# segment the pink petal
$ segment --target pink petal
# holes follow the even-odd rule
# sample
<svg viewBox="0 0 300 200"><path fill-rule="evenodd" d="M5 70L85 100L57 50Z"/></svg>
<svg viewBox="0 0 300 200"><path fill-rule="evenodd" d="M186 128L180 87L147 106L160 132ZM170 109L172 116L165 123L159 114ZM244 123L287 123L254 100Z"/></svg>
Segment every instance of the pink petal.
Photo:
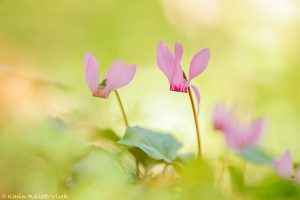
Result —
<svg viewBox="0 0 300 200"><path fill-rule="evenodd" d="M178 43L176 43L175 46L175 62L179 64L180 64L180 62L182 58L183 54L183 50L182 46Z"/></svg>
<svg viewBox="0 0 300 200"><path fill-rule="evenodd" d="M284 155L280 158L274 161L274 167L276 171L279 176L285 179L290 179L292 175L293 171L293 164L291 156L289 151L287 150Z"/></svg>
<svg viewBox="0 0 300 200"><path fill-rule="evenodd" d="M197 117L199 115L199 111L200 97L200 93L197 87L193 85L190 85L191 89L192 88L197 100Z"/></svg>
<svg viewBox="0 0 300 200"><path fill-rule="evenodd" d="M230 120L232 121L229 121L225 128L223 132L226 140L227 145L231 148L235 149L240 150L245 148L244 143L243 137L244 132L244 128L239 123L234 120Z"/></svg>
<svg viewBox="0 0 300 200"><path fill-rule="evenodd" d="M183 71L180 65L181 64L176 64L174 67L171 78L170 83L170 89L173 91L183 92L187 92L188 86L188 84L184 79Z"/></svg>
<svg viewBox="0 0 300 200"><path fill-rule="evenodd" d="M194 55L193 59L192 60L190 65L189 76L189 81L190 81L204 71L206 68L207 67L210 56L210 49L206 48L204 49L203 49Z"/></svg>
<svg viewBox="0 0 300 200"><path fill-rule="evenodd" d="M85 55L84 61L85 63L85 76L86 82L91 91L94 93L97 89L99 82L99 69L98 64L95 58L91 53L87 52Z"/></svg>
<svg viewBox="0 0 300 200"><path fill-rule="evenodd" d="M251 125L245 136L244 140L245 146L249 147L253 145L257 144L263 132L264 125L264 121L262 119L258 119L252 124Z"/></svg>
<svg viewBox="0 0 300 200"><path fill-rule="evenodd" d="M136 72L136 65L130 65L126 67L123 61L114 61L106 75L105 79L103 80L106 80L106 86L104 90L109 93L112 91L125 86L129 84L134 77L134 76Z"/></svg>
<svg viewBox="0 0 300 200"><path fill-rule="evenodd" d="M220 104L215 105L213 112L213 114L212 118L213 124L215 129L221 131L225 131L229 126L231 119L232 121L233 115L231 110L227 110L223 104L219 103Z"/></svg>
<svg viewBox="0 0 300 200"><path fill-rule="evenodd" d="M255 121L255 122L250 125L244 124L235 120L231 119L225 128L225 134L227 141L228 145L232 148L240 150L242 150L246 148L249 148L257 144L263 132L263 120L260 119Z"/></svg>
<svg viewBox="0 0 300 200"><path fill-rule="evenodd" d="M170 82L171 82L171 78L173 73L175 61L173 56L169 48L162 42L160 42L157 48L157 64L162 72L166 75L169 81Z"/></svg>

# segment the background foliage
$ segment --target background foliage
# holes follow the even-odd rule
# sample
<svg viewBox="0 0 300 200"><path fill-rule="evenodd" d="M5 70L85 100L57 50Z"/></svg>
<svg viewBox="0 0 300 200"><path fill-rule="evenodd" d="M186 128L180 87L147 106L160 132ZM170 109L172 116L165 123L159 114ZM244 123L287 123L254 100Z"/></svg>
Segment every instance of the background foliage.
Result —
<svg viewBox="0 0 300 200"><path fill-rule="evenodd" d="M290 149L296 162L300 159L300 147L297 140L300 128L299 52L300 40L300 2L296 0L247 0L243 1L229 0L222 1L218 0L157 0L145 1L127 0L75 1L0 0L0 7L0 138L0 192L69 192L74 199L81 199L87 195L89 199L98 198L100 190L103 198L111 199L122 196L126 199L134 198L142 194L147 198L174 199L174 187L151 185L155 189L145 190L144 186L128 184L129 175L115 166L115 154L120 151L113 141L124 135L125 131L114 95L108 101L92 97L84 81L83 66L83 56L85 51L92 51L100 61L102 77L114 59L123 59L128 63L138 64L138 72L132 84L120 91L131 125L140 125L170 131L183 144L180 153L195 152L196 148L192 115L187 95L168 92L168 82L156 67L156 46L161 40L172 46L176 40L183 45L185 51L183 61L184 68L188 70L190 59L194 53L204 47L211 48L211 60L207 69L194 83L198 85L202 96L200 117L205 159L209 160L211 166L197 167L198 163L190 165L190 173L199 173L202 182L194 182L189 174L183 175L184 189L183 196L188 199L194 199L199 195L220 195L213 190L214 181L203 172L211 170L217 173L219 169L216 160L223 156L225 147L222 136L214 133L211 126L211 111L214 104L220 100L230 104L238 104L246 112L240 113L241 118L247 119L252 116L261 115L267 120L267 128L261 145L272 155L280 155L286 148ZM239 186L243 182L256 185L270 173L269 169L261 169L261 174L257 174L257 165L250 165L247 170L246 180L235 179ZM74 161L84 153L87 143L94 143L114 153L110 154L97 150L78 163ZM276 188L289 188L282 193L293 194L294 190L280 182L270 186L269 181L264 181L264 187L272 191ZM250 193L260 195L262 191L251 188L243 188L243 195ZM222 188L227 191L230 184L225 176ZM235 168L230 168L231 174L240 174ZM233 163L239 162L238 158L233 158ZM112 188L116 188L117 193L111 193Z"/></svg>

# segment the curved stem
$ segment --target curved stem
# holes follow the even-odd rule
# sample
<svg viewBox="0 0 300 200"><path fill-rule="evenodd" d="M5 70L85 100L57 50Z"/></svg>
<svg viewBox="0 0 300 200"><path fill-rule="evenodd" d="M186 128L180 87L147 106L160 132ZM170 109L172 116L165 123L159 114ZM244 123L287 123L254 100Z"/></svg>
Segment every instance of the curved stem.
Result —
<svg viewBox="0 0 300 200"><path fill-rule="evenodd" d="M168 165L169 164L165 164L163 168L162 174L161 177L165 177L167 171Z"/></svg>
<svg viewBox="0 0 300 200"><path fill-rule="evenodd" d="M122 113L122 114L126 128L130 127L129 126L128 120L123 106L121 99L117 91L118 90L113 91L115 92L119 106ZM140 176L139 163L139 162L137 158L136 161L136 174L139 180Z"/></svg>
<svg viewBox="0 0 300 200"><path fill-rule="evenodd" d="M225 153L224 156L222 159L221 168L218 180L217 181L217 186L220 187L221 187L221 186L223 179L226 167L227 167L227 158Z"/></svg>
<svg viewBox="0 0 300 200"><path fill-rule="evenodd" d="M197 142L198 146L197 145L198 151L198 158L200 159L202 156L201 143L200 130L198 121L197 117L197 113L195 105L192 94L190 87L188 87L188 91L191 104L193 113L194 120L196 133L197 138ZM187 80L185 73L183 73L185 81L186 80Z"/></svg>
<svg viewBox="0 0 300 200"><path fill-rule="evenodd" d="M242 159L241 169L243 176L243 180L245 184L246 180L245 182L246 177L245 174L246 176L246 171L247 161L244 159Z"/></svg>
<svg viewBox="0 0 300 200"><path fill-rule="evenodd" d="M137 158L136 159L136 163L135 161L136 167L135 165L136 169L136 174L138 179L140 179L140 173L139 166L139 162Z"/></svg>
<svg viewBox="0 0 300 200"><path fill-rule="evenodd" d="M128 120L123 106L121 99L117 91L118 90L113 91L115 92L118 102L119 105L121 110L124 121L126 128L130 127L129 126Z"/></svg>

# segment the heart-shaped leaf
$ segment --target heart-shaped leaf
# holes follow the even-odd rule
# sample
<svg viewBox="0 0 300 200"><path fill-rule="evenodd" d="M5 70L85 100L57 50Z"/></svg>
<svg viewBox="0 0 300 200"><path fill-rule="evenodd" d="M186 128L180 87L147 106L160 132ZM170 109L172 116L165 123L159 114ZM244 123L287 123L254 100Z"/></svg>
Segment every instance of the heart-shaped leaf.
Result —
<svg viewBox="0 0 300 200"><path fill-rule="evenodd" d="M249 161L254 163L266 165L272 165L273 161L273 159L262 150L256 147L252 147L254 148L250 148L243 150L240 152L239 153L240 156Z"/></svg>
<svg viewBox="0 0 300 200"><path fill-rule="evenodd" d="M125 145L129 147L137 147L145 153L151 158L155 160L162 160L170 164L176 156L177 152L181 145L173 136L156 131L150 130L136 126L127 128L125 135L117 142L120 144Z"/></svg>

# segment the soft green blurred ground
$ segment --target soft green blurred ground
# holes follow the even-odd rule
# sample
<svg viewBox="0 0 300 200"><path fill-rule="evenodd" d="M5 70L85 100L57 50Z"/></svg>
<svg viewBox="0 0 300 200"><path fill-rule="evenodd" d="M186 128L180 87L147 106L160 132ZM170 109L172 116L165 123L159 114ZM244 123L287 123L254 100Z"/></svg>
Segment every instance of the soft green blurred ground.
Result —
<svg viewBox="0 0 300 200"><path fill-rule="evenodd" d="M230 104L238 104L246 114L244 118L259 116L265 117L267 124L266 134L262 142L265 147L275 155L281 154L288 147L296 159L300 159L300 147L297 140L300 128L300 95L299 84L300 72L298 68L300 64L300 2L296 0L247 0L243 1L231 0L165 0L161 1L115 0L90 1L53 0L49 1L27 0L0 0L0 64L1 68L0 93L1 129L6 129L17 124L22 124L42 118L48 115L61 118L69 123L76 123L114 129L121 136L124 131L123 123L113 94L108 101L92 97L84 81L83 66L83 56L86 51L94 52L100 63L102 77L114 59L123 59L128 63L138 64L138 72L132 84L120 91L131 124L138 124L175 132L177 138L184 141L183 151L194 151L196 147L192 115L187 95L169 92L167 80L156 66L156 45L162 40L172 47L176 40L184 46L183 65L187 71L190 60L194 53L204 47L211 48L211 59L208 69L193 82L199 87L202 97L200 116L205 157L216 157L221 154L223 144L222 137L212 132L210 121L212 106L219 101L224 101ZM64 86L57 88L57 83Z"/></svg>

